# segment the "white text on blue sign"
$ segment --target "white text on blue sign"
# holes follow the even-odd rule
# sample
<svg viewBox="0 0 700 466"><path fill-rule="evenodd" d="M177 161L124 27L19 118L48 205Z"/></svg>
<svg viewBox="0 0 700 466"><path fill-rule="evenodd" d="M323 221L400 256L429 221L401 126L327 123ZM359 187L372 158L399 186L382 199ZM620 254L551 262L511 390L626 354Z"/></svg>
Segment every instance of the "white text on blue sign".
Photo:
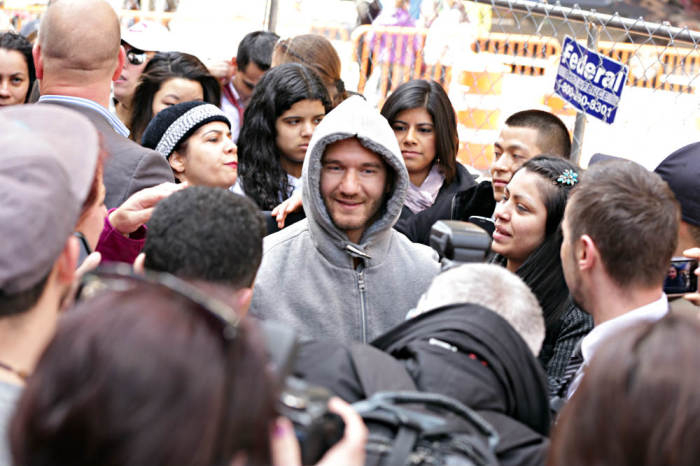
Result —
<svg viewBox="0 0 700 466"><path fill-rule="evenodd" d="M613 123L619 103L622 91L628 75L628 67L597 52L590 50L579 44L571 37L566 36L563 43L561 57L555 81L555 93L570 103L580 111L584 112L609 124Z"/></svg>

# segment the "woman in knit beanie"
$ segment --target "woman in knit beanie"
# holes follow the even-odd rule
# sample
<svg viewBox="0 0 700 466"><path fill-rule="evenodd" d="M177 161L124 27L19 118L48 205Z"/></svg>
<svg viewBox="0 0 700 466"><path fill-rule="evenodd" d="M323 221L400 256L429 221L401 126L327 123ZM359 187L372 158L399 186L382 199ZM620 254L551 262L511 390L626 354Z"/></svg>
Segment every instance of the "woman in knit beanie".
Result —
<svg viewBox="0 0 700 466"><path fill-rule="evenodd" d="M225 114L217 106L200 101L178 103L163 110L153 118L144 132L142 145L157 151L168 160L178 182L187 182L191 185L200 185L227 188L235 184L237 177L237 148L231 139L230 122Z"/></svg>

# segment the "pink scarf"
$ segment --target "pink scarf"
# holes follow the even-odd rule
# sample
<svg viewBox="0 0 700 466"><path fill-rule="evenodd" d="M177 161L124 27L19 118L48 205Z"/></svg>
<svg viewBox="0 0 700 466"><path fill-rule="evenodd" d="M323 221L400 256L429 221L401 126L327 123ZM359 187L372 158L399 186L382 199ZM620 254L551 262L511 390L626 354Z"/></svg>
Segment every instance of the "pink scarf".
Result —
<svg viewBox="0 0 700 466"><path fill-rule="evenodd" d="M437 163L435 163L423 183L418 187L409 182L406 198L404 204L415 214L422 211L431 206L432 206L444 182L445 178L440 171Z"/></svg>

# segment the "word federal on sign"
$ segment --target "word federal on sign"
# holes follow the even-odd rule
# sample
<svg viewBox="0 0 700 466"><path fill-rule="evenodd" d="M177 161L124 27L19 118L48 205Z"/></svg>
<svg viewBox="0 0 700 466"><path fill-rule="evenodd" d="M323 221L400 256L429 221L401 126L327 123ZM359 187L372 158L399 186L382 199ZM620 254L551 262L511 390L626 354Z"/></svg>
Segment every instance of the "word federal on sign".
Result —
<svg viewBox="0 0 700 466"><path fill-rule="evenodd" d="M580 111L584 112L609 124L613 123L629 70L627 66L589 49L579 44L569 36L565 36L563 44L561 57L557 72L554 89L557 94Z"/></svg>

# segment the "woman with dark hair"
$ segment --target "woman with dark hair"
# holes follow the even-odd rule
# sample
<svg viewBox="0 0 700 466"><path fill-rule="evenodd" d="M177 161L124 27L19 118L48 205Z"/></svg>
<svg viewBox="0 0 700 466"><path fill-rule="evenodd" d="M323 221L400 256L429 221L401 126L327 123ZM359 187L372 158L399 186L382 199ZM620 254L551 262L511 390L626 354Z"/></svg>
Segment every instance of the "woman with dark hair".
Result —
<svg viewBox="0 0 700 466"><path fill-rule="evenodd" d="M181 102L199 100L219 106L220 102L221 90L218 80L211 74L203 63L195 56L179 52L161 52L154 55L139 78L139 83L134 93L128 127L131 131L130 138L136 142L140 142L146 127L154 116L165 108Z"/></svg>
<svg viewBox="0 0 700 466"><path fill-rule="evenodd" d="M0 33L0 107L27 103L34 82L36 78L35 69L32 54L32 44L22 36L13 32Z"/></svg>
<svg viewBox="0 0 700 466"><path fill-rule="evenodd" d="M545 339L538 358L546 370L551 394L555 393L561 383L566 367L578 341L593 328L592 318L576 306L571 299L564 277L560 255L560 250L563 239L561 225L569 193L579 180L578 168L564 159L550 156L539 156L529 160L515 173L505 189L505 197L496 207L494 214L495 228L491 250L496 254L493 260L515 273L530 287L542 307L546 326Z"/></svg>
<svg viewBox="0 0 700 466"><path fill-rule="evenodd" d="M413 241L428 244L431 226L438 220L452 218L452 201L457 194L468 190L476 185L473 177L462 165L457 162L458 140L456 115L447 95L439 83L425 80L412 80L401 85L389 96L382 107L381 114L388 120L396 135L411 181L407 193L405 204L395 228L405 234Z"/></svg>
<svg viewBox="0 0 700 466"><path fill-rule="evenodd" d="M627 329L597 350L575 394L563 409L554 430L547 464L553 466L565 465L570 466L596 465L601 466L652 466L661 465L690 466L698 464L700 456L700 424L697 420L700 415L700 393L697 388L700 369L700 323L694 314L668 312L666 317L654 323L646 323Z"/></svg>
<svg viewBox="0 0 700 466"><path fill-rule="evenodd" d="M348 97L341 75L341 61L331 42L323 36L316 34L304 34L290 38L279 40L274 48L271 61L272 67L287 63L299 63L309 67L318 74L327 89L329 96L334 107Z"/></svg>
<svg viewBox="0 0 700 466"><path fill-rule="evenodd" d="M256 87L250 102L244 113L244 119L238 141L239 182L233 191L243 192L257 203L262 210L270 210L289 197L300 185L302 166L308 145L315 128L332 106L326 89L318 75L310 69L297 63L289 63L272 68L266 73Z"/></svg>
<svg viewBox="0 0 700 466"><path fill-rule="evenodd" d="M10 430L12 452L17 465L125 465L129 464L190 465L230 464L238 454L252 464L270 464L269 428L275 416L274 393L265 371L265 356L260 339L247 322L228 323L234 316L216 314L220 310L201 298L193 299L187 286L176 292L165 286L123 278L118 291L106 291L84 302L65 316L26 386Z"/></svg>
<svg viewBox="0 0 700 466"><path fill-rule="evenodd" d="M252 321L238 318L226 304L212 297L212 293L226 296L228 290L208 287L206 292L168 274L150 274L139 276L104 271L91 275L98 286L85 285L97 295L82 301L61 320L56 333L27 382L10 426L10 445L15 464L36 466L85 465L123 466L132 465L299 465L299 448L290 422L276 416L277 387L266 368L267 363L263 342ZM334 398L328 406L346 422L345 436L321 460L332 464L340 458L352 465L363 464L366 430L360 418L348 405Z"/></svg>

